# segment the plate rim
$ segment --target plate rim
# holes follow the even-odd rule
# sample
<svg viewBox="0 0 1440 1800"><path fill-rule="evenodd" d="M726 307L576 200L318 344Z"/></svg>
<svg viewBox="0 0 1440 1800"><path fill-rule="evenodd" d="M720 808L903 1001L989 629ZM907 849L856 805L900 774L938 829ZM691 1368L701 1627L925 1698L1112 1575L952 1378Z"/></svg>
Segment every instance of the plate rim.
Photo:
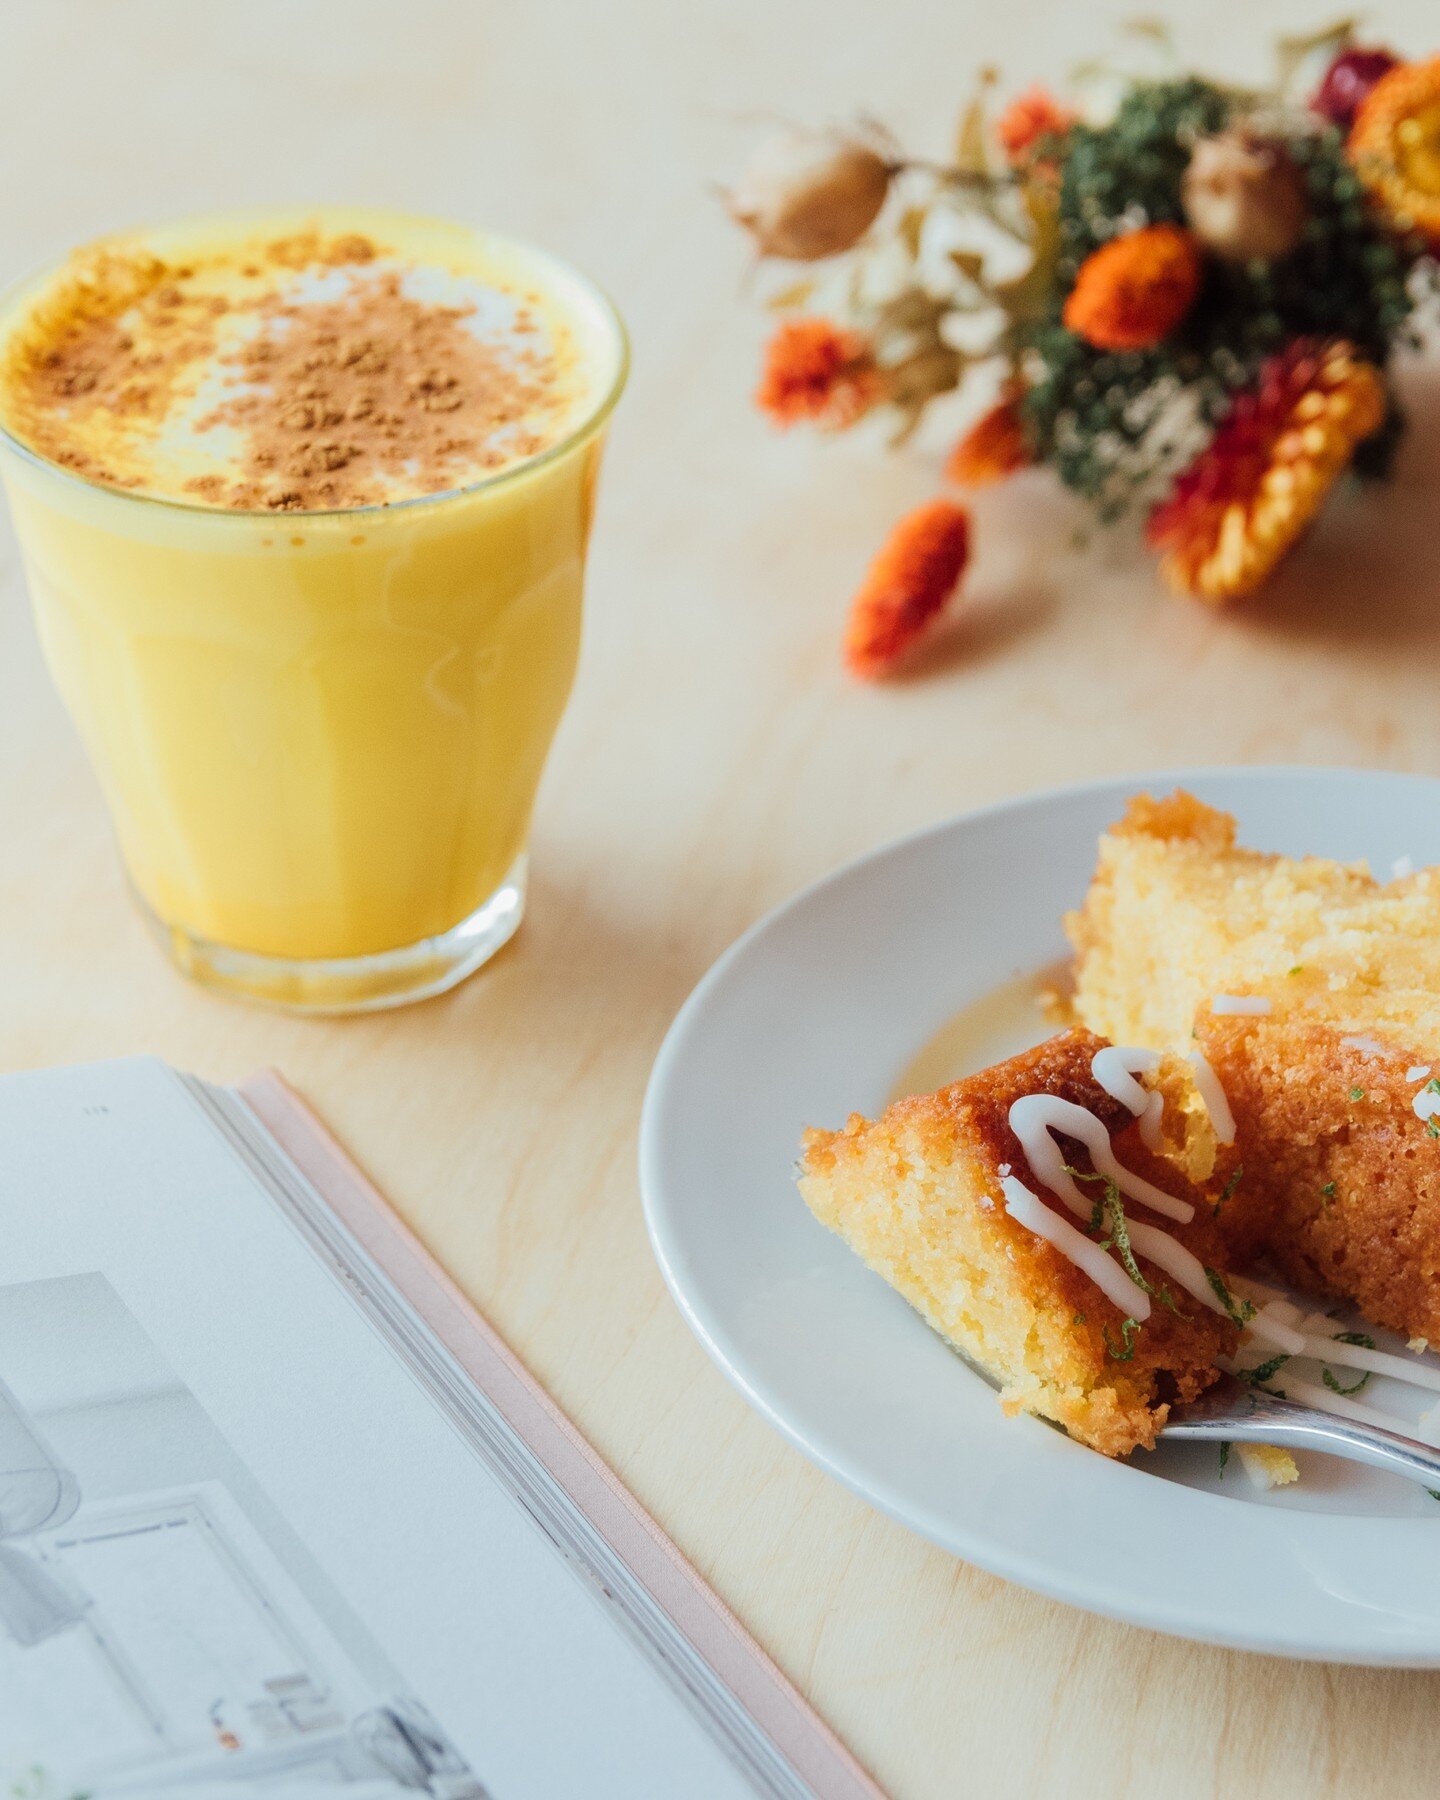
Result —
<svg viewBox="0 0 1440 1800"><path fill-rule="evenodd" d="M660 1170L663 1107L698 1017L754 947L795 913L869 866L888 860L928 840L981 824L990 818L1113 793L1122 805L1128 794L1213 783L1373 782L1440 795L1440 775L1320 763L1192 765L1104 775L1020 792L940 818L887 840L817 877L758 917L711 963L678 1009L654 1059L640 1114L638 1160L643 1214L653 1253L672 1299L708 1357L751 1407L810 1462L865 1502L944 1551L1024 1588L1095 1614L1199 1643L1301 1660L1381 1667L1440 1668L1440 1622L1407 1642L1402 1631L1380 1645L1274 1630L1227 1627L1220 1619L1200 1624L1179 1608L1151 1598L1117 1593L1114 1581L1096 1583L1064 1575L1043 1558L992 1552L983 1530L947 1525L885 1486L876 1486L838 1460L769 1398L717 1336L707 1315L695 1303L671 1255ZM1225 1504L1225 1497L1182 1487L1177 1492L1198 1501ZM1377 1520L1377 1526L1434 1528L1426 1520Z"/></svg>

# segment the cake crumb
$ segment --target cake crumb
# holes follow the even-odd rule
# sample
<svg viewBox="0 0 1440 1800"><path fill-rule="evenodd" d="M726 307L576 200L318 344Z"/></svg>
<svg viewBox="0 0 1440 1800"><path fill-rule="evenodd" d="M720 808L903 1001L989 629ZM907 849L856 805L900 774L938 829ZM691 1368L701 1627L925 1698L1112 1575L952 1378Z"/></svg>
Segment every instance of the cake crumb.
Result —
<svg viewBox="0 0 1440 1800"><path fill-rule="evenodd" d="M1298 1480L1299 1471L1291 1452L1280 1447L1258 1444L1239 1444L1236 1448L1239 1459L1252 1484L1257 1490L1264 1491L1290 1484Z"/></svg>

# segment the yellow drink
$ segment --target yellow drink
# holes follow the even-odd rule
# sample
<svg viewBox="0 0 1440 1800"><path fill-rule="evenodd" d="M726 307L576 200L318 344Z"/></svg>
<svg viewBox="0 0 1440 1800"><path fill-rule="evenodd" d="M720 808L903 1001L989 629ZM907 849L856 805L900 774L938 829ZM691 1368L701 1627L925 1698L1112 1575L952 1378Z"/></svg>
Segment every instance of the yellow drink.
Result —
<svg viewBox="0 0 1440 1800"><path fill-rule="evenodd" d="M0 393L0 455L47 659L103 782L132 884L183 966L204 979L297 1007L338 1010L391 1003L447 987L491 955L520 922L530 809L578 656L583 567L604 423L624 379L624 335L609 305L566 269L541 254L449 226L353 211L197 222L144 236L144 249L184 272L231 336L206 344L157 397L72 409L45 390L22 401L26 366L12 352L27 332L61 330L66 356L93 326L47 323L56 277L12 297L0 323L13 348ZM232 367L268 329L287 356L312 327L282 262L261 264L254 249L314 223L323 242L365 240L378 253L353 269L299 262L294 282L325 282L342 310L387 267L439 287L438 343L475 291L527 308L526 357L538 374L500 424L471 439L443 439L446 373L428 339L420 373L403 368L412 324L433 301L422 293L390 344L341 334L328 380L359 423L288 449L246 458L246 413L218 422L216 368ZM375 393L390 397L391 440L364 436L375 398L351 372L354 342L369 344ZM274 325L273 296L247 310L246 294L280 286L288 312ZM237 383L246 407L269 404L248 375ZM363 503L315 504L338 485ZM424 389L410 429L404 394ZM132 313L110 309L129 336ZM299 398L301 414L331 405Z"/></svg>

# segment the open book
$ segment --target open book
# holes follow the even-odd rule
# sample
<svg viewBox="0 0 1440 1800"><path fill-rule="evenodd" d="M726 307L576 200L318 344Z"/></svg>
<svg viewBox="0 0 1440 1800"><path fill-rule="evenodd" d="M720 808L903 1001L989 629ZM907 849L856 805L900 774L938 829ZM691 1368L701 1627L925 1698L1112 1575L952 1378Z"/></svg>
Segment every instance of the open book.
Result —
<svg viewBox="0 0 1440 1800"><path fill-rule="evenodd" d="M218 1090L147 1059L10 1077L0 1082L0 1793L38 1800L139 1796L365 1800L429 1793L439 1800L724 1799L740 1795L870 1797L879 1792L276 1076Z"/></svg>

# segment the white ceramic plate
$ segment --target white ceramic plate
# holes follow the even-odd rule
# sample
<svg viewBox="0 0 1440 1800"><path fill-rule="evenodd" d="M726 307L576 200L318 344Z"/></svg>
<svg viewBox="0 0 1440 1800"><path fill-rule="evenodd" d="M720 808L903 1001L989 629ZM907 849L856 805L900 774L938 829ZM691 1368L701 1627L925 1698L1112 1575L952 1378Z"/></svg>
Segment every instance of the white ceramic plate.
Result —
<svg viewBox="0 0 1440 1800"><path fill-rule="evenodd" d="M1394 774L1283 768L1163 772L1036 795L957 819L887 847L816 885L751 929L709 972L678 1016L655 1065L641 1127L641 1173L648 1228L667 1283L704 1347L750 1402L805 1454L874 1505L963 1558L1054 1597L1118 1618L1205 1641L1295 1656L1391 1665L1440 1666L1440 1505L1412 1484L1319 1457L1302 1458L1303 1482L1273 1495L1255 1494L1233 1460L1222 1487L1213 1451L1177 1444L1125 1464L1108 1461L1034 1419L1004 1419L992 1391L881 1281L810 1217L792 1183L801 1128L880 1110L915 1056L952 1016L992 990L1065 954L1060 915L1084 895L1099 835L1134 792L1183 786L1238 815L1243 840L1261 848L1368 860L1383 874L1399 856L1440 863L1440 780Z"/></svg>

